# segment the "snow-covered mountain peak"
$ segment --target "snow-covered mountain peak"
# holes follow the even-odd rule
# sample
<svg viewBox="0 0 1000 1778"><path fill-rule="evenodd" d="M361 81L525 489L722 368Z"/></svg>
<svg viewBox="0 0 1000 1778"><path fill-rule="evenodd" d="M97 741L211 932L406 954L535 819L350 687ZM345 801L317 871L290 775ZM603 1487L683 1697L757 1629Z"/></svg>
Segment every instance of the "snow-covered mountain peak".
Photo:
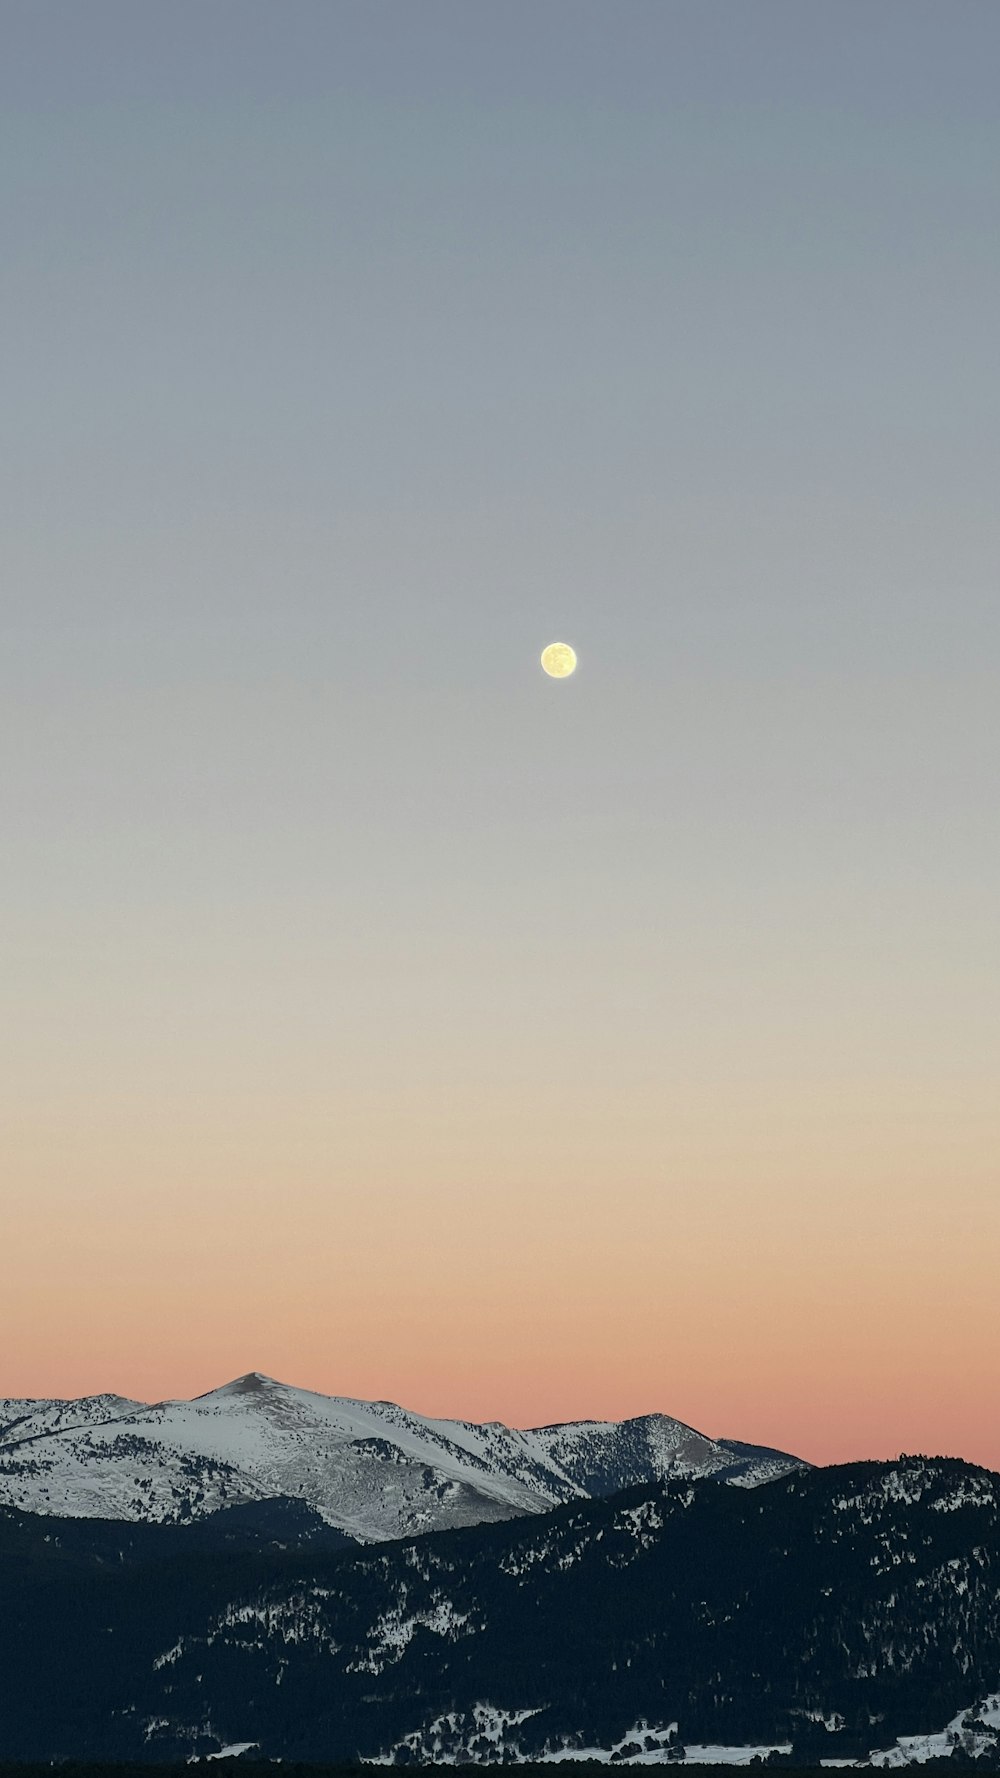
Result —
<svg viewBox="0 0 1000 1778"><path fill-rule="evenodd" d="M218 1397L226 1398L238 1395L257 1395L284 1386L275 1379L259 1371L251 1371L195 1399L203 1401Z"/></svg>
<svg viewBox="0 0 1000 1778"><path fill-rule="evenodd" d="M497 1421L482 1424L422 1416L392 1402L327 1396L251 1371L192 1400L169 1400L147 1405L109 1394L69 1401L0 1401L0 1502L37 1512L135 1520L189 1520L231 1504L283 1497L301 1500L353 1537L369 1541L534 1513L568 1500L601 1496L640 1482L709 1476L751 1485L799 1466L792 1456L711 1439L667 1415L654 1414L617 1422L588 1421L521 1430Z"/></svg>

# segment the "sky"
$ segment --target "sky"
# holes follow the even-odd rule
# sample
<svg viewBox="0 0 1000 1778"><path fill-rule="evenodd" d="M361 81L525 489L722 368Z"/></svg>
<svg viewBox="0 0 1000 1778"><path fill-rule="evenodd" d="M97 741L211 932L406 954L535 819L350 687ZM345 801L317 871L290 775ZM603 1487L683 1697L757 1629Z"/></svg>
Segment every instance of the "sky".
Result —
<svg viewBox="0 0 1000 1778"><path fill-rule="evenodd" d="M999 718L1000 467L999 9L984 0L503 0L171 0L4 0L0 9L0 479L5 490L0 601L0 1395L193 1395L252 1368L312 1388L514 1424L666 1411L710 1433L776 1444L818 1461L944 1450L1000 1467ZM573 679L547 680L538 655L555 638L578 650Z"/></svg>

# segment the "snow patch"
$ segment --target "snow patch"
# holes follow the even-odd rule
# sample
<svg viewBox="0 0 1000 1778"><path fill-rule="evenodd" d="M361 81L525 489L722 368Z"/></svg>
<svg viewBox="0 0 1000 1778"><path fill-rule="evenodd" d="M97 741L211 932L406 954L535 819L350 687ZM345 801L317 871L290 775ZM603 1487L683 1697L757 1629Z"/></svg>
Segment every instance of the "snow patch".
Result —
<svg viewBox="0 0 1000 1778"><path fill-rule="evenodd" d="M404 1616L401 1608L385 1614L373 1625L371 1644L363 1657L347 1664L347 1671L379 1673L400 1660L419 1626L439 1636L454 1639L474 1632L465 1628L469 1621L469 1614L459 1612L451 1601L437 1594L431 1610Z"/></svg>
<svg viewBox="0 0 1000 1778"><path fill-rule="evenodd" d="M764 1758L771 1753L787 1754L791 1752L791 1743L733 1746L713 1744L688 1744L685 1749L685 1763L729 1765L748 1765L756 1758Z"/></svg>
<svg viewBox="0 0 1000 1778"><path fill-rule="evenodd" d="M525 1763L517 1751L504 1740L511 1730L539 1713L539 1709L508 1710L488 1702L474 1704L470 1713L451 1713L435 1718L426 1728L412 1731L384 1753L364 1760L366 1764L394 1765L400 1752L412 1760L450 1765L486 1762L502 1748L505 1763Z"/></svg>

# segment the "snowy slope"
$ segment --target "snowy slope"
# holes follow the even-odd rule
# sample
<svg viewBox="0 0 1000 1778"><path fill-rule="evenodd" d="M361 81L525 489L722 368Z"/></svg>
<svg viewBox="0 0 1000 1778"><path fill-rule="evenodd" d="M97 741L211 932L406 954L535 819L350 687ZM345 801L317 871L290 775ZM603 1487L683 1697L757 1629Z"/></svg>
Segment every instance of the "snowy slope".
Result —
<svg viewBox="0 0 1000 1778"><path fill-rule="evenodd" d="M252 1373L194 1400L147 1405L108 1394L75 1401L0 1401L0 1503L49 1514L145 1520L187 1520L235 1503L285 1496L304 1500L332 1524L366 1542L536 1512L570 1499L605 1495L637 1482L713 1475L750 1485L797 1467L797 1460L781 1453L712 1440L663 1415L615 1423L588 1422L523 1431L501 1425L429 1419L390 1403L327 1397Z"/></svg>

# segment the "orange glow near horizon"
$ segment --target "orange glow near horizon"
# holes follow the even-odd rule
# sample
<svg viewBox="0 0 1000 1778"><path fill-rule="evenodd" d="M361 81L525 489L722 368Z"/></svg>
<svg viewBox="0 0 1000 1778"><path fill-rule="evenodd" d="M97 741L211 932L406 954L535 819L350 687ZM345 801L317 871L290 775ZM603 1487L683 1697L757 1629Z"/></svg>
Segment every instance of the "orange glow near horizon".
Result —
<svg viewBox="0 0 1000 1778"><path fill-rule="evenodd" d="M658 1094L620 1093L616 1118L564 1100L553 1126L553 1095L522 1098L520 1119L487 1093L444 1120L426 1105L390 1129L375 1105L338 1119L327 1104L287 1106L269 1133L258 1110L252 1140L213 1109L184 1124L146 1103L118 1113L114 1128L86 1131L94 1152L117 1154L116 1166L83 1182L73 1131L50 1119L24 1145L37 1179L8 1230L3 1319L6 1395L72 1396L108 1390L147 1401L204 1392L251 1368L326 1393L397 1400L422 1413L523 1425L664 1411L711 1434L778 1446L820 1463L927 1449L1000 1467L1000 1436L987 1412L999 1335L995 1254L978 1208L989 1203L989 1180L973 1149L959 1155L934 1144L942 1103L886 1085L877 1129L870 1123L871 1089L800 1092L794 1118L759 1084L716 1115L720 1097L694 1090L666 1116ZM632 1178L614 1182L613 1139L629 1128ZM399 1186L408 1154L423 1151L423 1178ZM350 1182L329 1166L333 1147ZM73 1201L52 1182L73 1179Z"/></svg>

